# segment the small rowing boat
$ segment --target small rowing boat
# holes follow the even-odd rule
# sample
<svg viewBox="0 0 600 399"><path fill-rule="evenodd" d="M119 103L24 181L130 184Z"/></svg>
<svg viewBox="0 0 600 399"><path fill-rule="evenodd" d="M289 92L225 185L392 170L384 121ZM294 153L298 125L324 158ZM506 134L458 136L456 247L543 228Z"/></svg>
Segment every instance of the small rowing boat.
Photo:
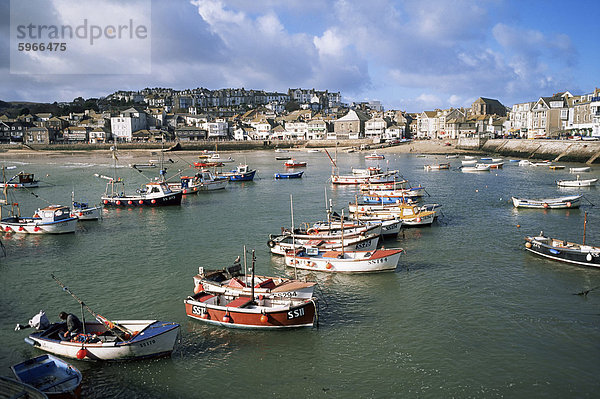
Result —
<svg viewBox="0 0 600 399"><path fill-rule="evenodd" d="M385 159L385 156L381 154L378 154L375 150L374 152L370 154L365 156L365 160L381 160Z"/></svg>
<svg viewBox="0 0 600 399"><path fill-rule="evenodd" d="M274 174L274 178L277 179L288 179L301 178L304 172L305 171L298 171L300 172L295 172L283 173L285 172L276 173Z"/></svg>
<svg viewBox="0 0 600 399"><path fill-rule="evenodd" d="M82 374L78 369L61 359L49 354L45 354L11 366L14 376L21 382L30 385L46 394L50 398L78 398L81 393Z"/></svg>
<svg viewBox="0 0 600 399"><path fill-rule="evenodd" d="M446 163L441 163L443 164L436 164L428 165L424 165L424 169L428 171L435 170L445 170L450 169L450 164Z"/></svg>
<svg viewBox="0 0 600 399"><path fill-rule="evenodd" d="M519 208L526 208L549 209L561 209L578 208L580 204L581 195L575 195L573 196L567 196L555 198L537 199L527 199L523 198L511 197L514 207Z"/></svg>
<svg viewBox="0 0 600 399"><path fill-rule="evenodd" d="M569 172L572 173L589 172L591 171L591 167L575 167L573 168L569 168Z"/></svg>
<svg viewBox="0 0 600 399"><path fill-rule="evenodd" d="M560 187L588 187L593 186L597 183L598 179L597 178L589 179L579 179L578 175L576 180L558 180L556 184Z"/></svg>
<svg viewBox="0 0 600 399"><path fill-rule="evenodd" d="M292 252L285 255L285 260L286 266L300 269L324 272L353 273L363 273L389 271L396 269L400 256L403 251L402 249L383 249L372 251L354 251L350 252L342 251L320 251L315 248L307 248L297 253Z"/></svg>
<svg viewBox="0 0 600 399"><path fill-rule="evenodd" d="M303 161L298 161L294 159L290 159L284 163L284 166L287 168L292 168L305 167L307 166L307 162Z"/></svg>

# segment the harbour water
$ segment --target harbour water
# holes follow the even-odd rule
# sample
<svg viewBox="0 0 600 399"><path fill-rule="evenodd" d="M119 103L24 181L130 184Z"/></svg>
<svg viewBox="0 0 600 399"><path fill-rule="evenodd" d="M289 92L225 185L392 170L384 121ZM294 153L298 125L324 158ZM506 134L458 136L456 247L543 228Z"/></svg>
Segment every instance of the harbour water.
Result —
<svg viewBox="0 0 600 399"><path fill-rule="evenodd" d="M244 248L256 249L258 274L292 275L280 258L269 255L267 236L290 224L290 194L293 198L295 224L325 219L325 194L338 212L356 197L356 187L332 187L330 162L324 153L290 153L297 159L309 162L303 178L295 180L273 180L273 173L283 171L283 161L276 161L274 151L226 154L259 170L254 182L232 183L224 190L185 197L181 207L146 209L106 209L102 221L80 223L75 234L55 236L24 236L2 237L7 256L0 258L0 375L10 375L9 366L42 353L23 342L27 330L14 332L15 323L24 323L42 308L54 322L62 309L80 315L79 305L50 278L52 272L95 311L112 319L157 319L181 323L181 340L170 358L120 363L72 362L84 373L83 394L85 398L262 397L597 397L600 386L600 288L585 296L575 294L600 285L600 271L541 259L524 250L522 237L543 231L551 236L581 243L584 213L588 212L587 244L600 245L600 210L599 189L558 190L555 180L574 176L565 170L521 166L506 162L503 169L484 173L460 173L460 159L447 160L442 156L387 155L384 161L365 161L362 153L338 153L340 173L379 163L384 168L396 169L414 184L422 183L431 196L424 200L442 204L443 217L431 227L410 229L384 244L386 248L399 247L406 249L395 272L370 275L298 274L318 282L320 302L317 328L262 332L217 328L186 318L183 299L192 292L192 278L198 267L217 268L230 265ZM113 175L111 160L98 154L87 157L25 157L2 162L33 173L45 183L40 188L16 193L24 216L47 203L69 204L72 189L77 199L98 203L106 182L93 174ZM585 196L581 210L515 210L510 202L511 195L534 198L555 197L580 192ZM132 191L148 180L138 171L125 167L116 170ZM188 167L192 154L174 155L167 175ZM451 162L451 170L424 171L423 164ZM600 177L600 168L596 167L582 176ZM130 163L127 157L120 157L119 165ZM150 177L156 170L143 171Z"/></svg>

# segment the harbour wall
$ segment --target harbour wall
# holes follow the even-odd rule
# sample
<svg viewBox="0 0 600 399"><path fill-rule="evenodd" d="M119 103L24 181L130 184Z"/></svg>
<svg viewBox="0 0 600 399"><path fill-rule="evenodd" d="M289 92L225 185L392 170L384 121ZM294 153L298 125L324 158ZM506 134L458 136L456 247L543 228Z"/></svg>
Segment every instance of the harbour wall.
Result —
<svg viewBox="0 0 600 399"><path fill-rule="evenodd" d="M456 146L457 149L470 150L478 150L485 153L529 159L541 159L545 160L569 162L600 163L600 142L592 141L539 140L517 139L464 139L460 138Z"/></svg>

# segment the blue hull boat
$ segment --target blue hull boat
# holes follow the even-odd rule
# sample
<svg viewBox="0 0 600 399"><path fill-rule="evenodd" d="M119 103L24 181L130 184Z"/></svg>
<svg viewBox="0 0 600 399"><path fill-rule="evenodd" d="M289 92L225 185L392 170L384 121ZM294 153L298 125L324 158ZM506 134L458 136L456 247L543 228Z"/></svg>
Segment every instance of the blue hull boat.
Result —
<svg viewBox="0 0 600 399"><path fill-rule="evenodd" d="M363 196L362 200L364 204L393 204L405 202L411 202L413 201L409 198L405 197L388 197L368 196Z"/></svg>
<svg viewBox="0 0 600 399"><path fill-rule="evenodd" d="M16 378L21 382L31 386L46 394L49 398L60 397L79 397L81 389L82 375L80 371L68 363L54 356L45 354L22 362L11 367Z"/></svg>
<svg viewBox="0 0 600 399"><path fill-rule="evenodd" d="M252 181L255 175L256 171L257 170L252 170L252 171L244 173L238 173L230 175L229 178L230 181Z"/></svg>
<svg viewBox="0 0 600 399"><path fill-rule="evenodd" d="M301 178L303 174L304 171L299 171L301 172L282 173L275 173L274 175L275 179L286 179Z"/></svg>

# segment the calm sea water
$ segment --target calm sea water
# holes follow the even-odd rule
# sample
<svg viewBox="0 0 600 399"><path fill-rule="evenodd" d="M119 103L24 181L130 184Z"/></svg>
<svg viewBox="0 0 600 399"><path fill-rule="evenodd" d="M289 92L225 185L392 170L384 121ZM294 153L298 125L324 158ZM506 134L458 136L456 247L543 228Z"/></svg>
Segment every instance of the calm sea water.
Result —
<svg viewBox="0 0 600 399"><path fill-rule="evenodd" d="M23 342L27 331L13 332L16 322L24 323L42 308L54 322L62 309L80 314L79 305L49 277L53 272L94 310L111 318L157 319L181 323L181 340L171 358L112 364L72 361L84 373L83 394L90 398L238 397L597 397L600 386L600 288L584 296L574 294L600 285L600 270L567 265L535 257L523 250L523 236L543 231L550 235L581 243L584 211L588 211L587 242L600 246L600 191L596 188L580 190L591 203L578 210L515 210L509 202L511 196L553 197L579 191L558 190L554 180L569 176L569 172L506 164L503 170L471 175L459 171L460 160L453 159L451 171L423 171L423 164L447 161L441 156L388 155L380 166L399 169L413 184L422 183L430 195L425 201L442 203L443 218L431 227L406 230L397 240L386 240L385 246L406 249L396 272L371 275L343 275L301 274L319 282L319 328L268 332L238 331L204 325L185 316L183 299L192 292L192 278L198 267L215 268L229 265L244 249L256 249L258 273L276 275L288 274L281 258L271 256L266 243L269 235L290 224L290 193L293 197L295 224L324 219L325 194L339 211L356 197L355 187L332 187L328 181L331 169L325 153L294 153L295 158L309 162L302 180L273 180L273 173L284 170L274 152L227 154L260 170L254 182L231 184L224 191L185 197L180 208L105 210L102 221L81 223L75 235L2 238L8 255L0 259L0 375L10 375L9 366L42 353ZM106 184L93 173L112 175L111 160L98 156L67 161L30 158L3 162L34 173L44 181L44 187L16 194L24 215L47 203L69 203L73 188L77 199L98 202ZM339 154L340 172L369 165L360 154ZM125 167L117 169L132 191L147 180L139 172ZM171 175L193 158L192 154L172 155ZM598 166L595 171L581 175L600 177ZM125 166L130 160L123 156L118 162Z"/></svg>

